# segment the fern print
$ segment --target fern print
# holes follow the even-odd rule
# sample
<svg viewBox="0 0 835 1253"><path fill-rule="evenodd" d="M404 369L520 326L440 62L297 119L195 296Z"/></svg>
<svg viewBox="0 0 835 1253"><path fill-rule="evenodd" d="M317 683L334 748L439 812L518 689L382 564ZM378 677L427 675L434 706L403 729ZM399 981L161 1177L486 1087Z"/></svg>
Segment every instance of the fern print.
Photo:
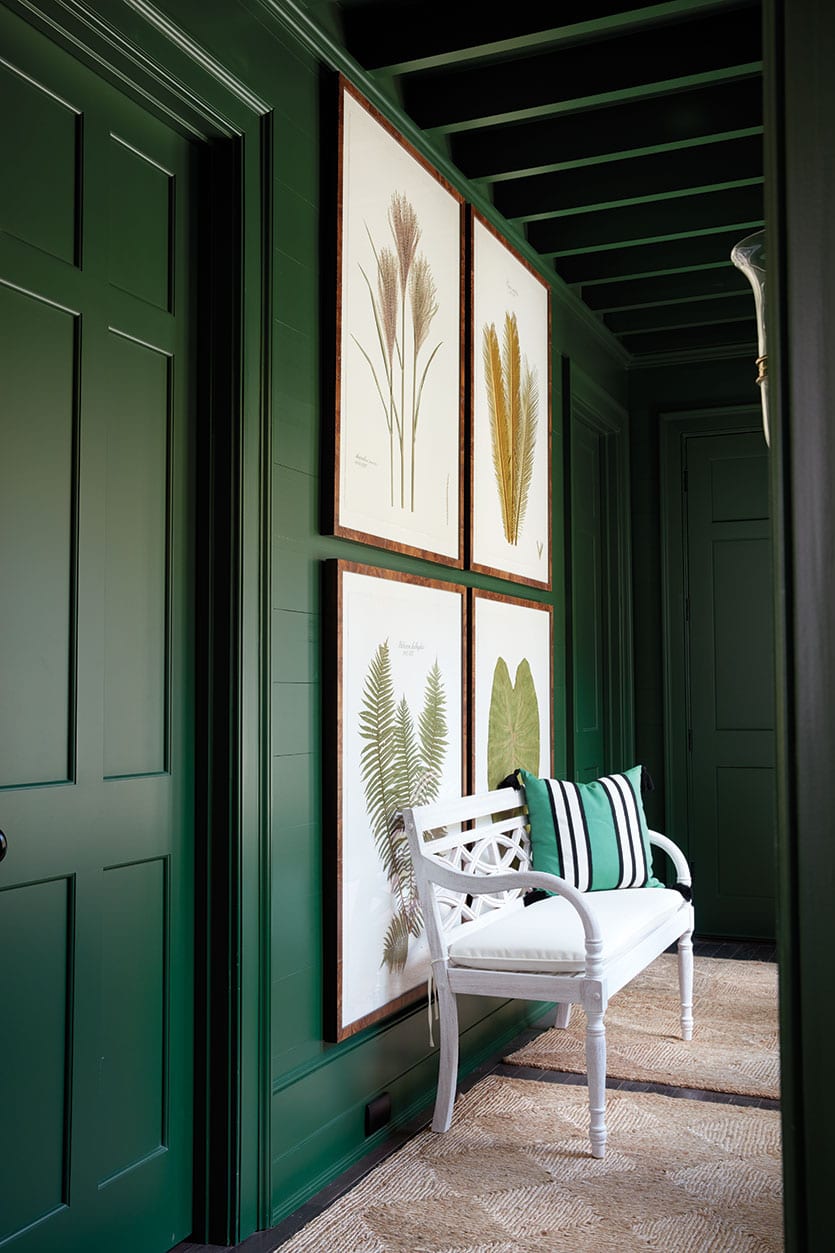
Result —
<svg viewBox="0 0 835 1253"><path fill-rule="evenodd" d="M393 684L389 640L379 644L370 662L364 684L359 733L364 742L361 754L361 766L367 811L374 843L394 899L393 915L384 937L382 964L395 973L405 968L411 938L421 936L423 925L412 864L399 812L405 805L425 803L437 798L447 745L446 697L440 669L436 659L427 676L422 707L416 729L414 716L404 695L397 699Z"/></svg>
<svg viewBox="0 0 835 1253"><path fill-rule="evenodd" d="M505 538L510 545L517 545L525 517L533 472L539 402L539 392L535 368L531 368L521 351L516 314L506 312L501 348L495 323L483 327L483 365L488 405L493 463Z"/></svg>

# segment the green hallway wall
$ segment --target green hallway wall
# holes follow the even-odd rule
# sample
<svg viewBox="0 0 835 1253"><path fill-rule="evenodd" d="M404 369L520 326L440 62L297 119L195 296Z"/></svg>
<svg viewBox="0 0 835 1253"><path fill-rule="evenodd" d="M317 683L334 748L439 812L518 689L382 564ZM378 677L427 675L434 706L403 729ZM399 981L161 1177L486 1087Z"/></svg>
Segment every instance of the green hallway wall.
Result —
<svg viewBox="0 0 835 1253"><path fill-rule="evenodd" d="M334 69L343 57L338 47L303 25L300 39L278 20L282 6L241 2L217 7L184 0L167 6L172 17L202 46L264 100L272 111L273 147L272 224L272 383L270 396L272 460L271 609L271 778L270 857L272 869L269 948L271 1017L269 1210L265 1221L276 1222L386 1135L364 1136L364 1108L370 1099L385 1089L392 1096L393 1124L406 1120L433 1097L436 1057L429 1044L423 1004L335 1046L323 1040L323 981L329 955L323 944L323 860L330 840L322 821L322 794L330 769L321 752L323 721L331 716L334 703L322 683L322 647L329 628L321 613L321 562L337 556L527 596L528 589L322 535L319 524L321 497L330 487L320 465L322 441L332 417L330 381L334 370L329 292L334 281L328 252L336 224L327 181L336 164L335 115L331 110ZM565 624L561 356L576 362L622 405L627 383L619 352L579 314L566 289L557 286L552 295L553 499L553 593L533 595L554 604L555 676L555 769L566 769ZM474 999L464 1009L463 1060L468 1069L518 1031L536 1009ZM488 213L490 209L461 178L454 179L466 198Z"/></svg>

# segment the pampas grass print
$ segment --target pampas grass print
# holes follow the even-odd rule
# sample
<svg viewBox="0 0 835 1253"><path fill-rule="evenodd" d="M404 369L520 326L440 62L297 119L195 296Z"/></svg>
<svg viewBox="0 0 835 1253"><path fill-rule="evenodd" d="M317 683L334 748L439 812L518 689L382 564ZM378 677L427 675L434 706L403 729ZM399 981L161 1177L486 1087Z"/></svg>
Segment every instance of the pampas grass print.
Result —
<svg viewBox="0 0 835 1253"><path fill-rule="evenodd" d="M368 291L378 344L370 351L352 334L352 339L368 364L385 419L389 445L389 505L416 510L416 451L422 398L428 372L442 344L441 340L420 360L430 334L431 324L438 311L437 290L428 259L418 248L422 232L415 208L403 193L393 192L386 215L393 245L379 248L366 225L366 231L376 266L376 283L372 281L363 265L359 267Z"/></svg>

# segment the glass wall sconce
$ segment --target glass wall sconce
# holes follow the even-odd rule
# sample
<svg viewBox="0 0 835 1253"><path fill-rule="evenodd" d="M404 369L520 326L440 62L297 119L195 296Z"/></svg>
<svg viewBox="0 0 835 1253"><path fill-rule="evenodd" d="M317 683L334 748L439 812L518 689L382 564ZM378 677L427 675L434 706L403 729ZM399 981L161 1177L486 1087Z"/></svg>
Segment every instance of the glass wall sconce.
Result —
<svg viewBox="0 0 835 1253"><path fill-rule="evenodd" d="M754 294L758 335L757 382L760 388L765 441L770 447L770 434L768 405L767 350L765 311L765 231L761 230L747 236L735 245L731 253L731 261L748 279Z"/></svg>

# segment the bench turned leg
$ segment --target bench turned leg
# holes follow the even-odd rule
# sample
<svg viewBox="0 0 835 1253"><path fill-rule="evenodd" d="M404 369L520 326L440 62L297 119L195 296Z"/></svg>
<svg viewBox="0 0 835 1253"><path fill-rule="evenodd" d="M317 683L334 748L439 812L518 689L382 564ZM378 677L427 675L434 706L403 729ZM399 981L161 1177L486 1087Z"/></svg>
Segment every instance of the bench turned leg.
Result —
<svg viewBox="0 0 835 1253"><path fill-rule="evenodd" d="M557 1004L554 1023L554 1028L568 1028L572 1006L570 1002Z"/></svg>
<svg viewBox="0 0 835 1253"><path fill-rule="evenodd" d="M693 1027L692 999L693 991L693 957L692 932L688 932L678 940L678 966L681 1012L681 1027L683 1040L688 1041L692 1039Z"/></svg>
<svg viewBox="0 0 835 1253"><path fill-rule="evenodd" d="M602 1012L588 1013L586 1036L586 1058L590 1116L590 1136L592 1156L596 1158L604 1158L607 1135L605 1117L606 1085L606 1050L604 1017Z"/></svg>
<svg viewBox="0 0 835 1253"><path fill-rule="evenodd" d="M432 1126L432 1131L441 1132L447 1131L451 1123L453 1107L456 1093L459 1046L459 1033L457 1003L455 994L446 986L437 986L440 1016L440 1037L438 1086Z"/></svg>

